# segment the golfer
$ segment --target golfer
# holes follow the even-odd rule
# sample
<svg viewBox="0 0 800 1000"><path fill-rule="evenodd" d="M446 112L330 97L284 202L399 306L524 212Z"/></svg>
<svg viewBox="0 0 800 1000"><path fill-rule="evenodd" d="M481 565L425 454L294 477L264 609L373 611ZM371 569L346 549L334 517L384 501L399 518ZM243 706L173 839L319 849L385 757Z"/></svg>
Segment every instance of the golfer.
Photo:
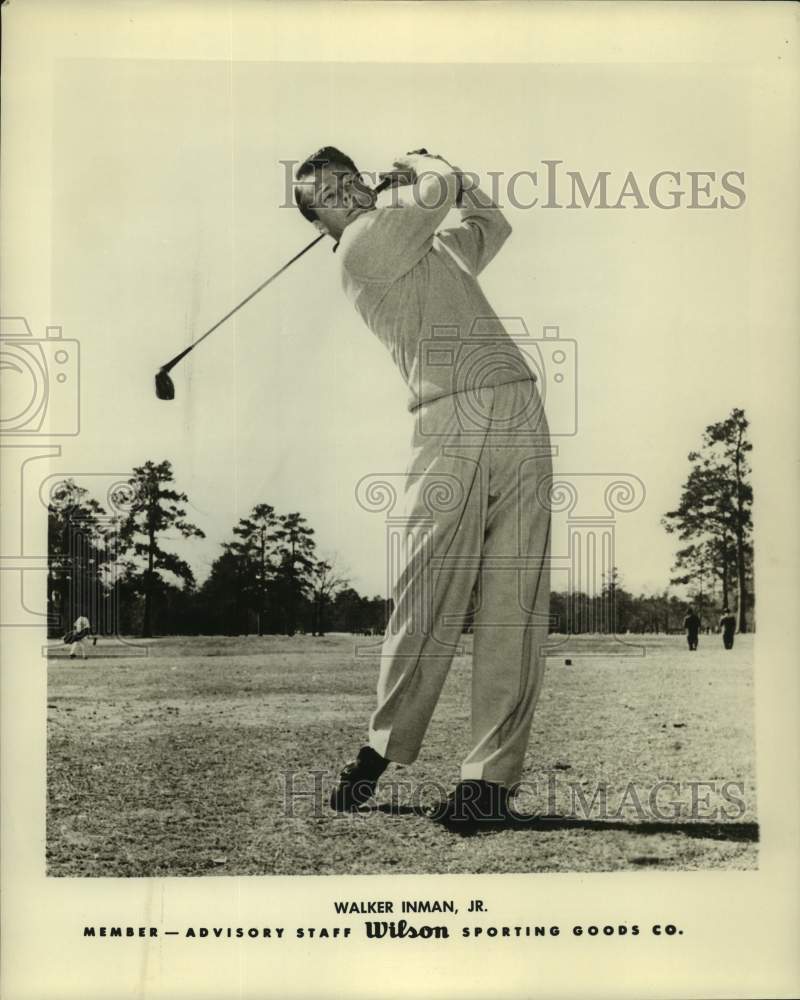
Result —
<svg viewBox="0 0 800 1000"><path fill-rule="evenodd" d="M75 658L79 648L80 650L82 659L87 659L88 637L91 631L91 626L88 617L81 614L76 620L73 626L72 633L72 639L70 651L70 658Z"/></svg>
<svg viewBox="0 0 800 1000"><path fill-rule="evenodd" d="M698 649L699 636L699 632L701 625L701 620L691 604L683 621L683 626L686 633L689 650L694 651Z"/></svg>
<svg viewBox="0 0 800 1000"><path fill-rule="evenodd" d="M723 644L725 649L729 650L733 648L736 625L736 617L726 605L719 620L719 627L722 632Z"/></svg>
<svg viewBox="0 0 800 1000"><path fill-rule="evenodd" d="M509 817L509 793L519 781L544 671L542 648L548 634L550 513L536 497L552 470L549 434L533 372L482 292L477 279L512 232L499 209L470 176L439 157L412 153L395 160L394 180L407 185L376 194L361 178L353 160L328 146L305 161L296 172L296 202L304 216L335 241L344 291L363 320L387 349L409 388L409 407L415 420L404 498L409 540L393 586L394 609L382 644L376 708L370 720L368 742L343 772L330 804L341 812L356 809L372 796L377 780L391 761L409 765L417 756L461 636L474 591L471 735L455 791L434 810L434 817L453 830L465 831L484 820L503 824ZM453 209L460 213L460 221L447 225Z"/></svg>

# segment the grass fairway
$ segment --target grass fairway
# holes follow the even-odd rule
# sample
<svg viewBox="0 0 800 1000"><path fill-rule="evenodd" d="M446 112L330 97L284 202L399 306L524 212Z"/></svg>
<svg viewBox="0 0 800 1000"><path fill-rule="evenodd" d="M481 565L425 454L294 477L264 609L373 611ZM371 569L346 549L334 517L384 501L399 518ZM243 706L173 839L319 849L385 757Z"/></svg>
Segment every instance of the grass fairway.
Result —
<svg viewBox="0 0 800 1000"><path fill-rule="evenodd" d="M720 636L701 636L699 651L690 655L681 636L626 637L646 647L646 655L635 655L608 638L579 637L552 651L527 757L519 811L539 817L506 830L455 838L429 821L420 809L458 778L458 763L469 747L470 637L453 666L419 760L410 767L392 767L379 786L376 804L353 816L336 815L326 806L327 794L340 769L362 743L374 698L377 657L354 655L354 646L379 640L339 635L327 637L172 638L149 641L147 651L101 641L86 661L66 659L66 646L53 646L49 663L47 873L56 876L116 876L519 872L635 870L645 866L669 869L754 868L758 864L753 739L753 638L737 636L734 651L723 651Z"/></svg>

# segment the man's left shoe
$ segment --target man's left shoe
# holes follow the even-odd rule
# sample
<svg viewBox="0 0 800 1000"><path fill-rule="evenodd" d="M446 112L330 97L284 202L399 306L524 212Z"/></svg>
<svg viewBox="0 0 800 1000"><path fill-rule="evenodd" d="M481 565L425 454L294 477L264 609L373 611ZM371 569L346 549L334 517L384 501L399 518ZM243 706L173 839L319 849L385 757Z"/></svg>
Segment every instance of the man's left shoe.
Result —
<svg viewBox="0 0 800 1000"><path fill-rule="evenodd" d="M429 814L430 818L450 831L460 833L473 833L485 829L492 829L506 825L510 817L509 802L510 794L507 787L481 779L461 780L446 800L433 807Z"/></svg>
<svg viewBox="0 0 800 1000"><path fill-rule="evenodd" d="M355 761L347 764L341 773L338 784L331 793L330 804L332 809L342 812L351 812L356 810L367 802L374 794L377 781L390 762L379 754L371 746L364 746L360 750Z"/></svg>

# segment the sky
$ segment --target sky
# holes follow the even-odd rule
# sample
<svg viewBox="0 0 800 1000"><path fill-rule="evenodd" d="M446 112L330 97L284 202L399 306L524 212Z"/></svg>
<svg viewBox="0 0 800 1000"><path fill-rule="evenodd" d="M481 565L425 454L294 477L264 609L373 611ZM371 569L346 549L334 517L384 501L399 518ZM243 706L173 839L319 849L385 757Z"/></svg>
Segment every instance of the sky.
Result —
<svg viewBox="0 0 800 1000"><path fill-rule="evenodd" d="M400 373L344 297L328 241L314 249L173 371L177 399L168 403L155 399L152 375L316 234L286 200L286 160L298 160L325 143L339 145L365 170L383 170L398 153L423 146L478 174L539 170L549 158L591 180L599 170L611 171L610 191L632 170L643 188L658 171L747 171L753 155L748 90L743 73L714 73L705 65L287 63L97 58L57 63L52 143L51 316L81 347L81 430L67 456L78 478L123 473L148 459L172 461L178 488L189 494L188 516L207 534L205 541L174 542L201 582L237 520L259 502L302 513L316 532L320 554L336 557L356 588L369 595L387 593L384 521L355 501L356 484L365 476L405 470L412 426ZM752 401L750 375L756 344L748 287L749 205L737 210L553 210L508 206L513 235L481 280L498 315L521 318L534 339L549 325L575 345L578 434L554 438L559 475L637 476L646 490L643 504L617 518L615 560L629 589L658 590L667 584L676 543L659 525L675 504L704 427ZM553 552L566 551L566 520L555 516Z"/></svg>

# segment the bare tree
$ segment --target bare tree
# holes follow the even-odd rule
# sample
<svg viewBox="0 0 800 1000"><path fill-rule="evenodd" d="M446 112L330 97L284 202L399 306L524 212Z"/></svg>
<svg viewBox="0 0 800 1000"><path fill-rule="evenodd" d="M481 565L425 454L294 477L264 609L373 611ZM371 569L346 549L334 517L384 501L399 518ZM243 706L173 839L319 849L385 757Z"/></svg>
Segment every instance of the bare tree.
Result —
<svg viewBox="0 0 800 1000"><path fill-rule="evenodd" d="M315 563L311 573L314 607L314 627L313 634L321 636L325 634L327 621L326 617L327 609L337 594L349 585L349 579L345 574L345 570L339 567L339 558L336 553L326 559L320 560Z"/></svg>

